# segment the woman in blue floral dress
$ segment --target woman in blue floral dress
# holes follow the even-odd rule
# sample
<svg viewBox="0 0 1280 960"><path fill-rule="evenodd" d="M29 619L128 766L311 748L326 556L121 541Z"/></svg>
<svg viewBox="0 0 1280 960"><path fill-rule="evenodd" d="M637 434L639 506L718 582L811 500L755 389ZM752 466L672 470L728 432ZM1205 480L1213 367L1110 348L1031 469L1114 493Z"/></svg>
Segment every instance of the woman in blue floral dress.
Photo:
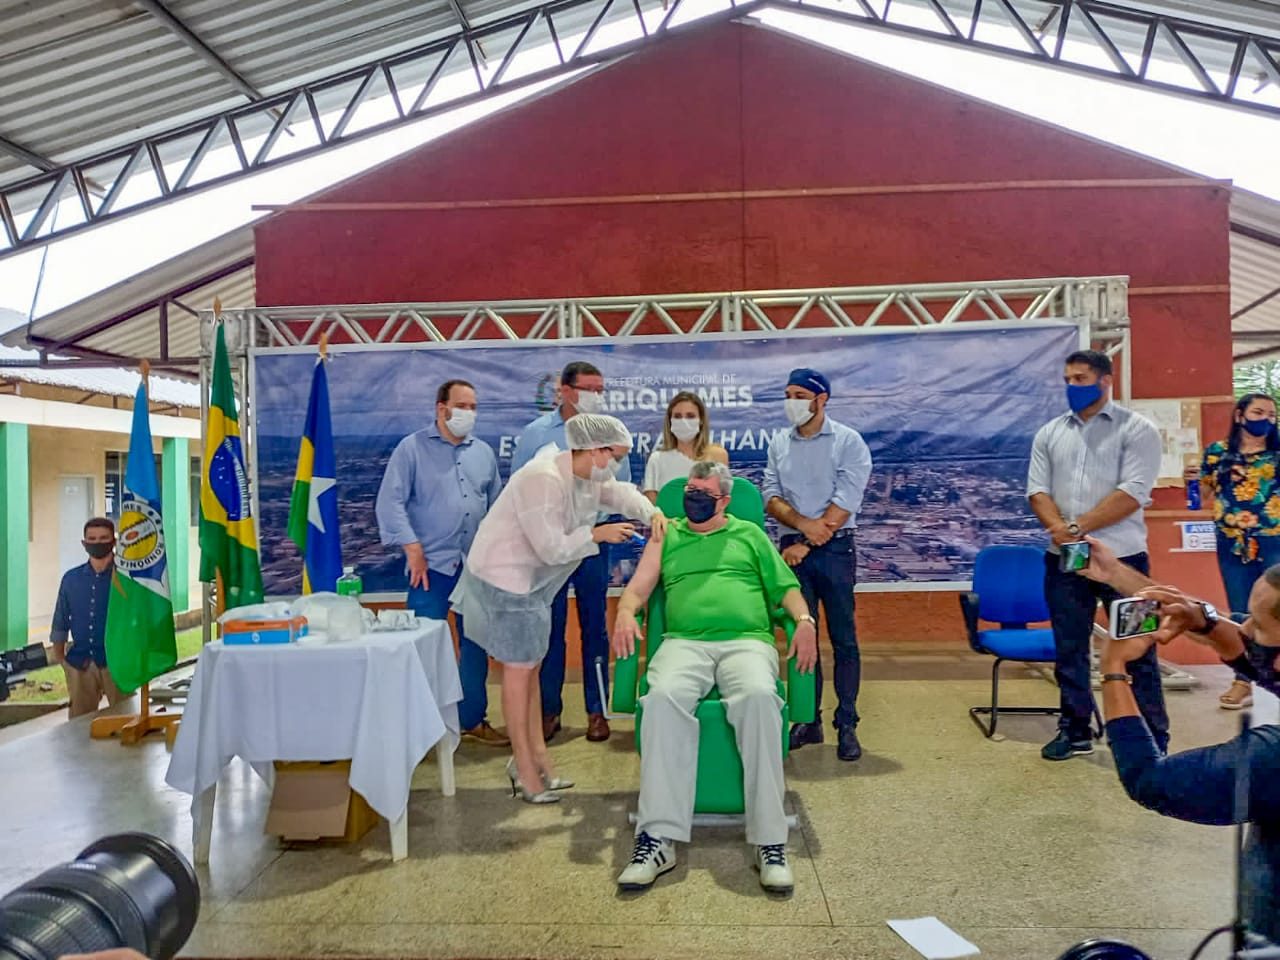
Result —
<svg viewBox="0 0 1280 960"><path fill-rule="evenodd" d="M1213 512L1217 533L1217 552L1219 564L1231 612L1247 612L1249 595L1256 580L1269 567L1280 562L1280 488L1277 484L1277 470L1280 465L1280 433L1276 432L1277 409L1275 400L1270 395L1251 393L1238 399L1228 440L1216 442L1206 447L1201 469L1201 482L1213 498ZM1239 709L1253 705L1250 681L1238 674L1229 690L1219 698L1224 709Z"/></svg>

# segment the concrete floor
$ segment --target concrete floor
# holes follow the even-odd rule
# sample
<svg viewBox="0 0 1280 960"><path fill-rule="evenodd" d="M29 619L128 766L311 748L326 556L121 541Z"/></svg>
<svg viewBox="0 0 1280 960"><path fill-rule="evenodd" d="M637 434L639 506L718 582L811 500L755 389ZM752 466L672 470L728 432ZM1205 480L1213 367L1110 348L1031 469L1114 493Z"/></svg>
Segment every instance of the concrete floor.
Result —
<svg viewBox="0 0 1280 960"><path fill-rule="evenodd" d="M1231 917L1231 832L1166 820L1131 803L1121 791L1105 747L1090 758L1054 764L1039 759L1038 749L1054 732L1051 718L1003 719L1001 741L986 741L965 712L986 697L989 662L962 652L899 649L867 654L860 732L867 755L855 765L838 762L832 743L799 750L788 763L789 799L801 823L790 844L797 885L792 899L779 901L763 895L737 830L702 830L680 852L681 864L644 895L620 896L612 881L629 855L638 766L626 719L607 744L586 743L580 706L553 745L560 770L579 784L559 806L533 807L512 801L504 788L503 751L465 743L457 757L457 796L444 799L432 763L420 767L410 803L410 858L393 865L384 826L354 846L285 850L262 832L268 792L246 765L234 761L220 780L211 865L200 873L204 896L200 921L183 954L193 957L690 958L917 958L885 925L886 919L936 915L997 960L1053 960L1070 944L1099 934L1129 940L1156 957L1187 957L1201 935ZM0 890L6 891L107 833L142 829L169 838L190 855L189 799L162 783L168 755L159 740L133 748L88 739L86 723L41 720L0 736L0 807L5 825ZM1236 719L1215 705L1228 674L1218 668L1195 668L1205 683L1198 691L1169 695L1176 750L1231 736ZM1042 680L1007 666L1006 704L1051 702L1056 692ZM580 686L570 686L565 703L581 704Z"/></svg>

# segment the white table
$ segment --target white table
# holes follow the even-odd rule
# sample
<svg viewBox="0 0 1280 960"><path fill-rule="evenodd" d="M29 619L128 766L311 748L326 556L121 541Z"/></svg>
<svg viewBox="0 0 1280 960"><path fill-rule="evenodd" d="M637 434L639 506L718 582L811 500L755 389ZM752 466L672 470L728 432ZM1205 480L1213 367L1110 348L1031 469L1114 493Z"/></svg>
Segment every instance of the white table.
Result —
<svg viewBox="0 0 1280 960"><path fill-rule="evenodd" d="M218 641L205 645L200 655L165 781L192 796L193 836L196 863L208 863L217 778L233 757L243 758L271 784L274 761L352 760L349 782L390 825L393 860L407 857L407 807L412 773L430 749L436 745L444 796L454 795L453 753L460 739L457 705L462 695L451 634L446 621L419 620L413 630L368 633L355 642L331 643L305 639L295 644L229 647Z"/></svg>

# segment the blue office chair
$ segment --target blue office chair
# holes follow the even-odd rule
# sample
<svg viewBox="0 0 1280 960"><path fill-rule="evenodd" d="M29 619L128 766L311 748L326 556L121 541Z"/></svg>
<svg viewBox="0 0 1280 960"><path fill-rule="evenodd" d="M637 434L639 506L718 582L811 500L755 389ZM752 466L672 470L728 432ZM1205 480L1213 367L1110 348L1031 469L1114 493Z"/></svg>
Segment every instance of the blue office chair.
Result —
<svg viewBox="0 0 1280 960"><path fill-rule="evenodd" d="M1059 707L1000 707L998 703L999 669L1006 660L1028 663L1054 663L1056 659L1053 633L1050 628L1030 628L1028 624L1049 621L1049 611L1043 592L1044 551L1030 546L991 546L983 549L976 558L973 576L973 591L959 597L967 629L970 646L977 653L995 657L992 672L991 705L970 707L970 716L989 739L995 733L1000 714L1057 716L1061 712ZM1101 721L1095 705L1094 714L1097 725L1093 735L1100 738ZM979 620L998 624L998 628L980 629Z"/></svg>

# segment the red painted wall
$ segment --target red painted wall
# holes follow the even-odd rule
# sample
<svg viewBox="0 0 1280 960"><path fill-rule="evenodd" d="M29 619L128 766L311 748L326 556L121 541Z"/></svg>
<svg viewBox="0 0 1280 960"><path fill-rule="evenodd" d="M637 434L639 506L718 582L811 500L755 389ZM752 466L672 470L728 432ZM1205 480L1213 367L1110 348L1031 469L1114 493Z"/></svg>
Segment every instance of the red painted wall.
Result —
<svg viewBox="0 0 1280 960"><path fill-rule="evenodd" d="M1005 187L966 192L893 192L856 196L438 211L284 212L257 228L257 301L267 305L523 298L1109 274L1131 275L1134 396L1215 396L1231 392L1227 189L1169 167L765 29L723 23L662 41L631 58L384 165L315 199L332 202L497 200L780 189L1085 180L1181 180L1180 186ZM895 639L895 618L888 608L877 632ZM940 616L940 630L954 639L959 620ZM860 620L877 603L860 599ZM1169 507L1181 493L1161 495Z"/></svg>
<svg viewBox="0 0 1280 960"><path fill-rule="evenodd" d="M670 39L614 66L415 151L317 197L329 202L492 200L775 189L1022 181L1184 179L1186 187L1049 188L794 199L435 211L285 212L257 229L257 291L261 304L466 300L1128 273L1134 288L1222 287L1211 294L1136 295L1131 302L1135 344L1134 391L1139 397L1229 393L1227 191L1214 183L763 28L721 24Z"/></svg>

